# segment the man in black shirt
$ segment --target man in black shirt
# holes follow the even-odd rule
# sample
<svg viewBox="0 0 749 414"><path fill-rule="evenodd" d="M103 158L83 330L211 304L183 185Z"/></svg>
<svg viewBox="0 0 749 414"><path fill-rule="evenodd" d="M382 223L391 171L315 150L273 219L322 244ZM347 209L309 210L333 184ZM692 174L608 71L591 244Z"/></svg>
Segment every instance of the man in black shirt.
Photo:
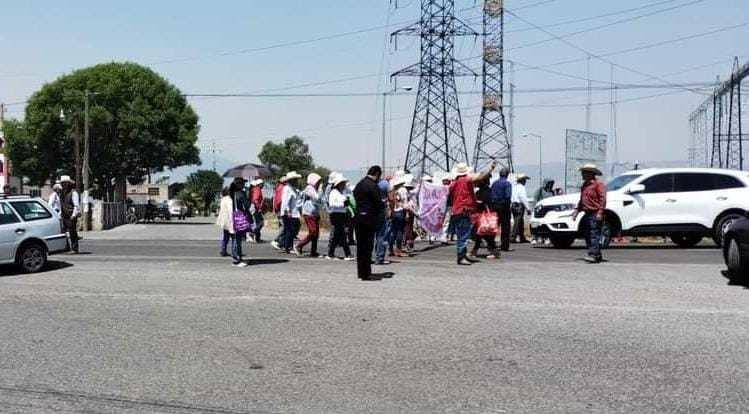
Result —
<svg viewBox="0 0 749 414"><path fill-rule="evenodd" d="M378 221L382 218L384 207L378 185L382 172L381 166L374 166L369 169L367 175L356 186L353 193L356 201L357 210L355 220L355 226L357 242L357 269L358 277L363 280L377 280L372 274L371 267L372 254L376 232L379 225Z"/></svg>

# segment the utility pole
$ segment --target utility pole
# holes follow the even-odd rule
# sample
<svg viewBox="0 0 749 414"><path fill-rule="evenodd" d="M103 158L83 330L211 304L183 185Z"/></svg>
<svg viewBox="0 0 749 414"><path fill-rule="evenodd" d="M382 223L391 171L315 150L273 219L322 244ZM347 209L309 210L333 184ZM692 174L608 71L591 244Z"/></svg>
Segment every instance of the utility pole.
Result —
<svg viewBox="0 0 749 414"><path fill-rule="evenodd" d="M90 168L89 167L90 147L89 108L89 91L87 88L84 93L84 142L83 165L82 175L83 191L87 193L90 190L89 175Z"/></svg>

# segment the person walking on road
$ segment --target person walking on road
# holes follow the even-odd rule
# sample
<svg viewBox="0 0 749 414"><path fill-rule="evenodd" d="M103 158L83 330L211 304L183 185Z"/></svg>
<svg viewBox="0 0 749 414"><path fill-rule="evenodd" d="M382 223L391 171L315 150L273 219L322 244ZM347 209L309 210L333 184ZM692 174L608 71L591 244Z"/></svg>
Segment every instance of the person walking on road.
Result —
<svg viewBox="0 0 749 414"><path fill-rule="evenodd" d="M222 255L226 255L226 250L229 239L231 242L231 254L233 261L233 266L238 267L246 267L248 264L242 261L242 241L243 235L236 232L234 220L234 212L242 208L240 197L235 197L237 194L236 179L223 193L220 203L219 210L216 224L223 230ZM243 181L240 185L239 193L243 193Z"/></svg>
<svg viewBox="0 0 749 414"><path fill-rule="evenodd" d="M282 194L282 198L280 212L283 224L283 237L281 249L285 254L290 254L294 247L294 241L299 231L301 223L301 206L297 204L299 200L298 187L298 180L303 177L295 171L290 171L286 176L285 185Z"/></svg>
<svg viewBox="0 0 749 414"><path fill-rule="evenodd" d="M280 177L274 189L274 193L272 203L273 207L273 211L277 219L279 227L278 234L275 240L271 243L272 247L278 250L281 250L281 245L285 238L285 230L283 226L283 219L281 213L281 208L283 197L283 193L286 183L286 175Z"/></svg>
<svg viewBox="0 0 749 414"><path fill-rule="evenodd" d="M60 200L62 222L64 231L68 234L70 254L79 254L79 249L78 227L77 222L81 214L80 205L80 197L78 192L75 187L75 182L68 176L62 176L60 182L62 189Z"/></svg>
<svg viewBox="0 0 749 414"><path fill-rule="evenodd" d="M216 224L222 229L222 236L220 248L220 256L225 257L231 256L228 252L229 244L232 238L233 230L233 220L231 210L232 205L224 202L224 198L231 202L230 192L229 187L223 187L221 194L221 198L219 204L219 210ZM231 232L227 227L231 224ZM229 219L232 223L229 223Z"/></svg>
<svg viewBox="0 0 749 414"><path fill-rule="evenodd" d="M357 208L357 214L354 221L355 225L357 243L357 271L358 277L362 280L375 280L380 279L372 274L371 267L375 235L380 224L379 222L382 217L384 206L378 184L382 174L382 169L378 166L372 166L368 171L366 176L357 184L354 190L354 196L356 200Z"/></svg>
<svg viewBox="0 0 749 414"><path fill-rule="evenodd" d="M530 207L527 195L526 184L530 178L524 174L519 174L516 180L516 184L512 190L512 202L511 207L514 220L514 224L512 234L512 241L516 243L529 243L525 235L525 216L530 213Z"/></svg>
<svg viewBox="0 0 749 414"><path fill-rule="evenodd" d="M488 176L483 180L476 183L478 189L476 192L476 210L473 214L477 215L487 210L491 210L491 190L489 184L491 176ZM498 259L500 254L496 246L495 235L487 236L480 236L474 232L473 241L474 243L471 251L468 257L478 257L478 252L482 242L486 243L488 252L487 259Z"/></svg>
<svg viewBox="0 0 749 414"><path fill-rule="evenodd" d="M346 232L346 221L348 217L347 207L349 202L345 194L345 188L348 180L340 174L333 176L332 188L329 194L328 201L328 206L330 219L332 230L328 246L328 252L327 259L335 259L335 251L337 247L342 247L344 251L344 260L348 261L353 260L347 239Z"/></svg>
<svg viewBox="0 0 749 414"><path fill-rule="evenodd" d="M263 190L264 186L264 181L261 179L257 179L251 182L250 199L252 213L254 225L254 230L252 235L254 239L255 243L262 243L261 232L264 225L264 215L265 211Z"/></svg>
<svg viewBox="0 0 749 414"><path fill-rule="evenodd" d="M582 227L585 232L588 255L584 260L589 263L597 264L602 262L603 258L601 250L601 232L605 217L605 212L607 200L607 189L604 182L596 178L603 173L593 164L587 164L580 168L583 180L579 204L573 214L573 220L577 220L579 213L583 212Z"/></svg>
<svg viewBox="0 0 749 414"><path fill-rule="evenodd" d="M511 210L512 194L512 184L508 179L510 171L507 167L500 170L500 178L492 184L491 189L492 205L498 216L500 229L500 250L506 252L512 251L510 247L511 226L512 214Z"/></svg>
<svg viewBox="0 0 749 414"><path fill-rule="evenodd" d="M383 205L383 211L380 216L376 237L376 256L375 265L388 265L392 262L386 259L386 256L388 249L392 249L391 240L391 210L388 201L390 190L390 183L385 179L381 178L378 183L378 187L380 191L380 195Z"/></svg>
<svg viewBox="0 0 749 414"><path fill-rule="evenodd" d="M62 187L59 182L54 184L52 193L50 195L48 201L48 205L55 211L59 214L61 213L61 199L60 195L62 192Z"/></svg>
<svg viewBox="0 0 749 414"><path fill-rule="evenodd" d="M322 177L315 173L310 173L307 178L307 185L301 195L302 205L302 215L307 228L307 235L297 245L295 249L295 253L300 256L303 254L303 249L307 244L311 245L310 257L315 258L319 257L318 249L320 210L320 185Z"/></svg>
<svg viewBox="0 0 749 414"><path fill-rule="evenodd" d="M467 243L471 236L473 227L470 215L476 211L477 203L474 188L474 184L480 182L489 178L496 166L496 161L491 164L490 169L485 172L478 174L471 174L470 168L464 163L460 163L455 166L454 173L455 178L449 189L449 197L452 201L451 212L451 216L454 221L458 239L457 244L457 261L458 265L470 265L477 261L467 258Z"/></svg>

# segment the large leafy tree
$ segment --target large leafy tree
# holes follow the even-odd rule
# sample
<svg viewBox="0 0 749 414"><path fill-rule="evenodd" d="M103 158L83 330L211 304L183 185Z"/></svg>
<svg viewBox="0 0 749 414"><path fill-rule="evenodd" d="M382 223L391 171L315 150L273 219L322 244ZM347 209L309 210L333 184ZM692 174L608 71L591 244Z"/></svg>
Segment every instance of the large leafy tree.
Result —
<svg viewBox="0 0 749 414"><path fill-rule="evenodd" d="M307 174L315 169L315 165L312 157L309 151L309 146L305 143L303 139L297 136L293 136L285 139L282 143L275 143L271 141L265 143L258 157L263 164L276 167L273 179L290 171L296 171L303 175Z"/></svg>
<svg viewBox="0 0 749 414"><path fill-rule="evenodd" d="M9 121L5 129L9 154L17 174L28 177L32 184L42 185L45 181L62 173L73 175L75 168L74 137L83 137L84 113L84 91L90 91L90 174L93 184L106 194L112 194L115 182L123 187L126 179L132 182L142 181L148 174L185 165L200 164L199 149L195 146L199 130L198 117L177 88L148 68L132 63L107 63L75 71L45 85L30 98L23 122Z"/></svg>
<svg viewBox="0 0 749 414"><path fill-rule="evenodd" d="M203 205L203 212L206 216L209 214L211 205L216 199L222 189L223 181L222 177L214 171L210 170L198 170L188 176L186 183L185 190L186 194L183 194L181 198L184 201L190 201L186 196L188 193L192 198L192 202L198 203Z"/></svg>

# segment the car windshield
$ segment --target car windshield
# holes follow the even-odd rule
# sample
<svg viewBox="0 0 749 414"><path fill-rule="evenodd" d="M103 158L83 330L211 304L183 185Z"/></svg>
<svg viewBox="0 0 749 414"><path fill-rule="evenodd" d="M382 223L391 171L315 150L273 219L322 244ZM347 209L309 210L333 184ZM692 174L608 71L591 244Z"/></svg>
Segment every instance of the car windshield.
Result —
<svg viewBox="0 0 749 414"><path fill-rule="evenodd" d="M614 191L618 190L622 188L634 180L642 176L640 175L628 174L630 175L623 175L616 177L610 181L607 185L608 191Z"/></svg>

